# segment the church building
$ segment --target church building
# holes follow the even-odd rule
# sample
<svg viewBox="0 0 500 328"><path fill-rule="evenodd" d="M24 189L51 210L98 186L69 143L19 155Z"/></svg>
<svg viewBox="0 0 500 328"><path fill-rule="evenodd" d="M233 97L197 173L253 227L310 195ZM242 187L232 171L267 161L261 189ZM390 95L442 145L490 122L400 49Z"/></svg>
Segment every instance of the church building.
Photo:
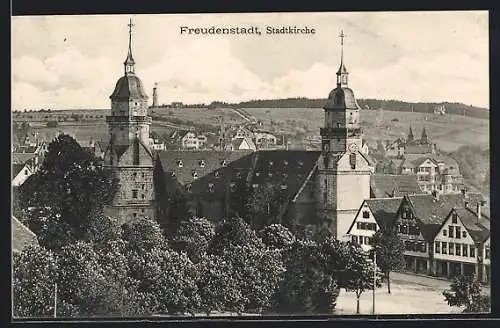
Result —
<svg viewBox="0 0 500 328"><path fill-rule="evenodd" d="M360 124L360 108L352 90L348 85L348 72L344 62L343 49L344 36L341 32L341 53L336 86L330 93L324 109L324 125L320 130L322 151L270 150L232 152L228 151L154 151L148 146L149 128L152 122L148 114L148 98L136 73L131 47L131 26L130 22L128 52L124 65L124 75L119 79L111 96L111 115L106 117L110 140L105 156L105 164L121 182L115 200L107 208L108 214L117 216L124 220L147 216L154 217L162 214L170 196L174 190L182 192L186 197L194 215L206 217L215 220L236 214L233 208L233 199L238 198L239 186L244 184L248 192L243 196L249 198L266 186L272 186L279 195L280 205L274 212L276 220L291 228L323 226L329 228L338 239L346 237L348 229L364 199L370 198L370 178L374 165L361 150L363 133Z"/></svg>

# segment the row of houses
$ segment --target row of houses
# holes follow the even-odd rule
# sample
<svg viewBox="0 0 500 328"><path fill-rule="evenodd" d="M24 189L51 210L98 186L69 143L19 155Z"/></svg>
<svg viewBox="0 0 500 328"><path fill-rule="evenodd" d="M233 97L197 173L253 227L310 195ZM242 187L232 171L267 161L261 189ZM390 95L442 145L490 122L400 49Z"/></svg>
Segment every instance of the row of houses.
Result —
<svg viewBox="0 0 500 328"><path fill-rule="evenodd" d="M483 282L490 281L490 217L489 210L480 194L463 192L459 194L409 194L399 197L391 197L366 199L361 205L348 231L348 238L357 243L364 249L368 251L372 248L371 240L376 231L389 228L396 229L398 235L405 245L405 252L406 270L439 277L452 277L459 274L476 274Z"/></svg>

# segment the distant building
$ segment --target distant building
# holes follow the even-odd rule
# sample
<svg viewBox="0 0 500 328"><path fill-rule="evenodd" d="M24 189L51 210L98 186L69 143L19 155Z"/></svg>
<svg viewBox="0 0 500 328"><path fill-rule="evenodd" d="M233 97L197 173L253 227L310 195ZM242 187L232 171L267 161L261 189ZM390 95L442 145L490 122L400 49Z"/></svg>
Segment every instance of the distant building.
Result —
<svg viewBox="0 0 500 328"><path fill-rule="evenodd" d="M439 105L435 106L434 113L435 114L441 115L445 115L446 113L446 108L444 104Z"/></svg>
<svg viewBox="0 0 500 328"><path fill-rule="evenodd" d="M250 150L254 151L258 149L250 137L241 137L240 138L236 138L232 140L231 145L231 151L244 150Z"/></svg>

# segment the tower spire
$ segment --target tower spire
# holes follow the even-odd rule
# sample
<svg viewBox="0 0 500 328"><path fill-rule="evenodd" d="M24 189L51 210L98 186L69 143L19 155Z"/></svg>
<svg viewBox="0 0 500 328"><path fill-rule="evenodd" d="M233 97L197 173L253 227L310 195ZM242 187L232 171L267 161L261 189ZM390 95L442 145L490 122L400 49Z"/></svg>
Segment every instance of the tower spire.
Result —
<svg viewBox="0 0 500 328"><path fill-rule="evenodd" d="M341 57L340 66L336 74L337 76L337 86L340 87L347 87L348 81L348 73L343 60L343 53L344 39L346 36L343 31L342 29L339 36L340 37L341 43Z"/></svg>
<svg viewBox="0 0 500 328"><path fill-rule="evenodd" d="M135 26L132 22L132 19L130 18L128 26L129 28L129 35L128 50L127 57L124 63L125 69L125 74L134 74L135 72L135 67L134 69L135 62L132 55L132 27Z"/></svg>

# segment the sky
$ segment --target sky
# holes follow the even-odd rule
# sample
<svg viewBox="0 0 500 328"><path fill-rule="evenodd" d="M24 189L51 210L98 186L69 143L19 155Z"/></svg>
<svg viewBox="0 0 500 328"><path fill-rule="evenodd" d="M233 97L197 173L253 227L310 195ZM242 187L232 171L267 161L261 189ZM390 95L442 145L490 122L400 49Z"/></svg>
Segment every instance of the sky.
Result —
<svg viewBox="0 0 500 328"><path fill-rule="evenodd" d="M133 19L132 50L136 65L136 73L141 79L151 102L154 83L158 84L159 102L163 104L179 101L186 103L208 103L215 100L237 102L255 99L271 99L291 97L325 98L335 86L335 76L340 60L340 31L344 30L344 62L349 72L349 84L358 98L395 99L414 102L457 102L489 108L489 31L487 11L438 11L432 12L384 12L197 14L42 16L22 16L12 18L12 110L49 108L53 109L110 108L110 96L118 79L123 75L123 64L127 51L129 18ZM315 34L289 35L188 35L180 33L180 26L194 27L245 27L258 26L262 32L267 27L293 26L315 28Z"/></svg>

